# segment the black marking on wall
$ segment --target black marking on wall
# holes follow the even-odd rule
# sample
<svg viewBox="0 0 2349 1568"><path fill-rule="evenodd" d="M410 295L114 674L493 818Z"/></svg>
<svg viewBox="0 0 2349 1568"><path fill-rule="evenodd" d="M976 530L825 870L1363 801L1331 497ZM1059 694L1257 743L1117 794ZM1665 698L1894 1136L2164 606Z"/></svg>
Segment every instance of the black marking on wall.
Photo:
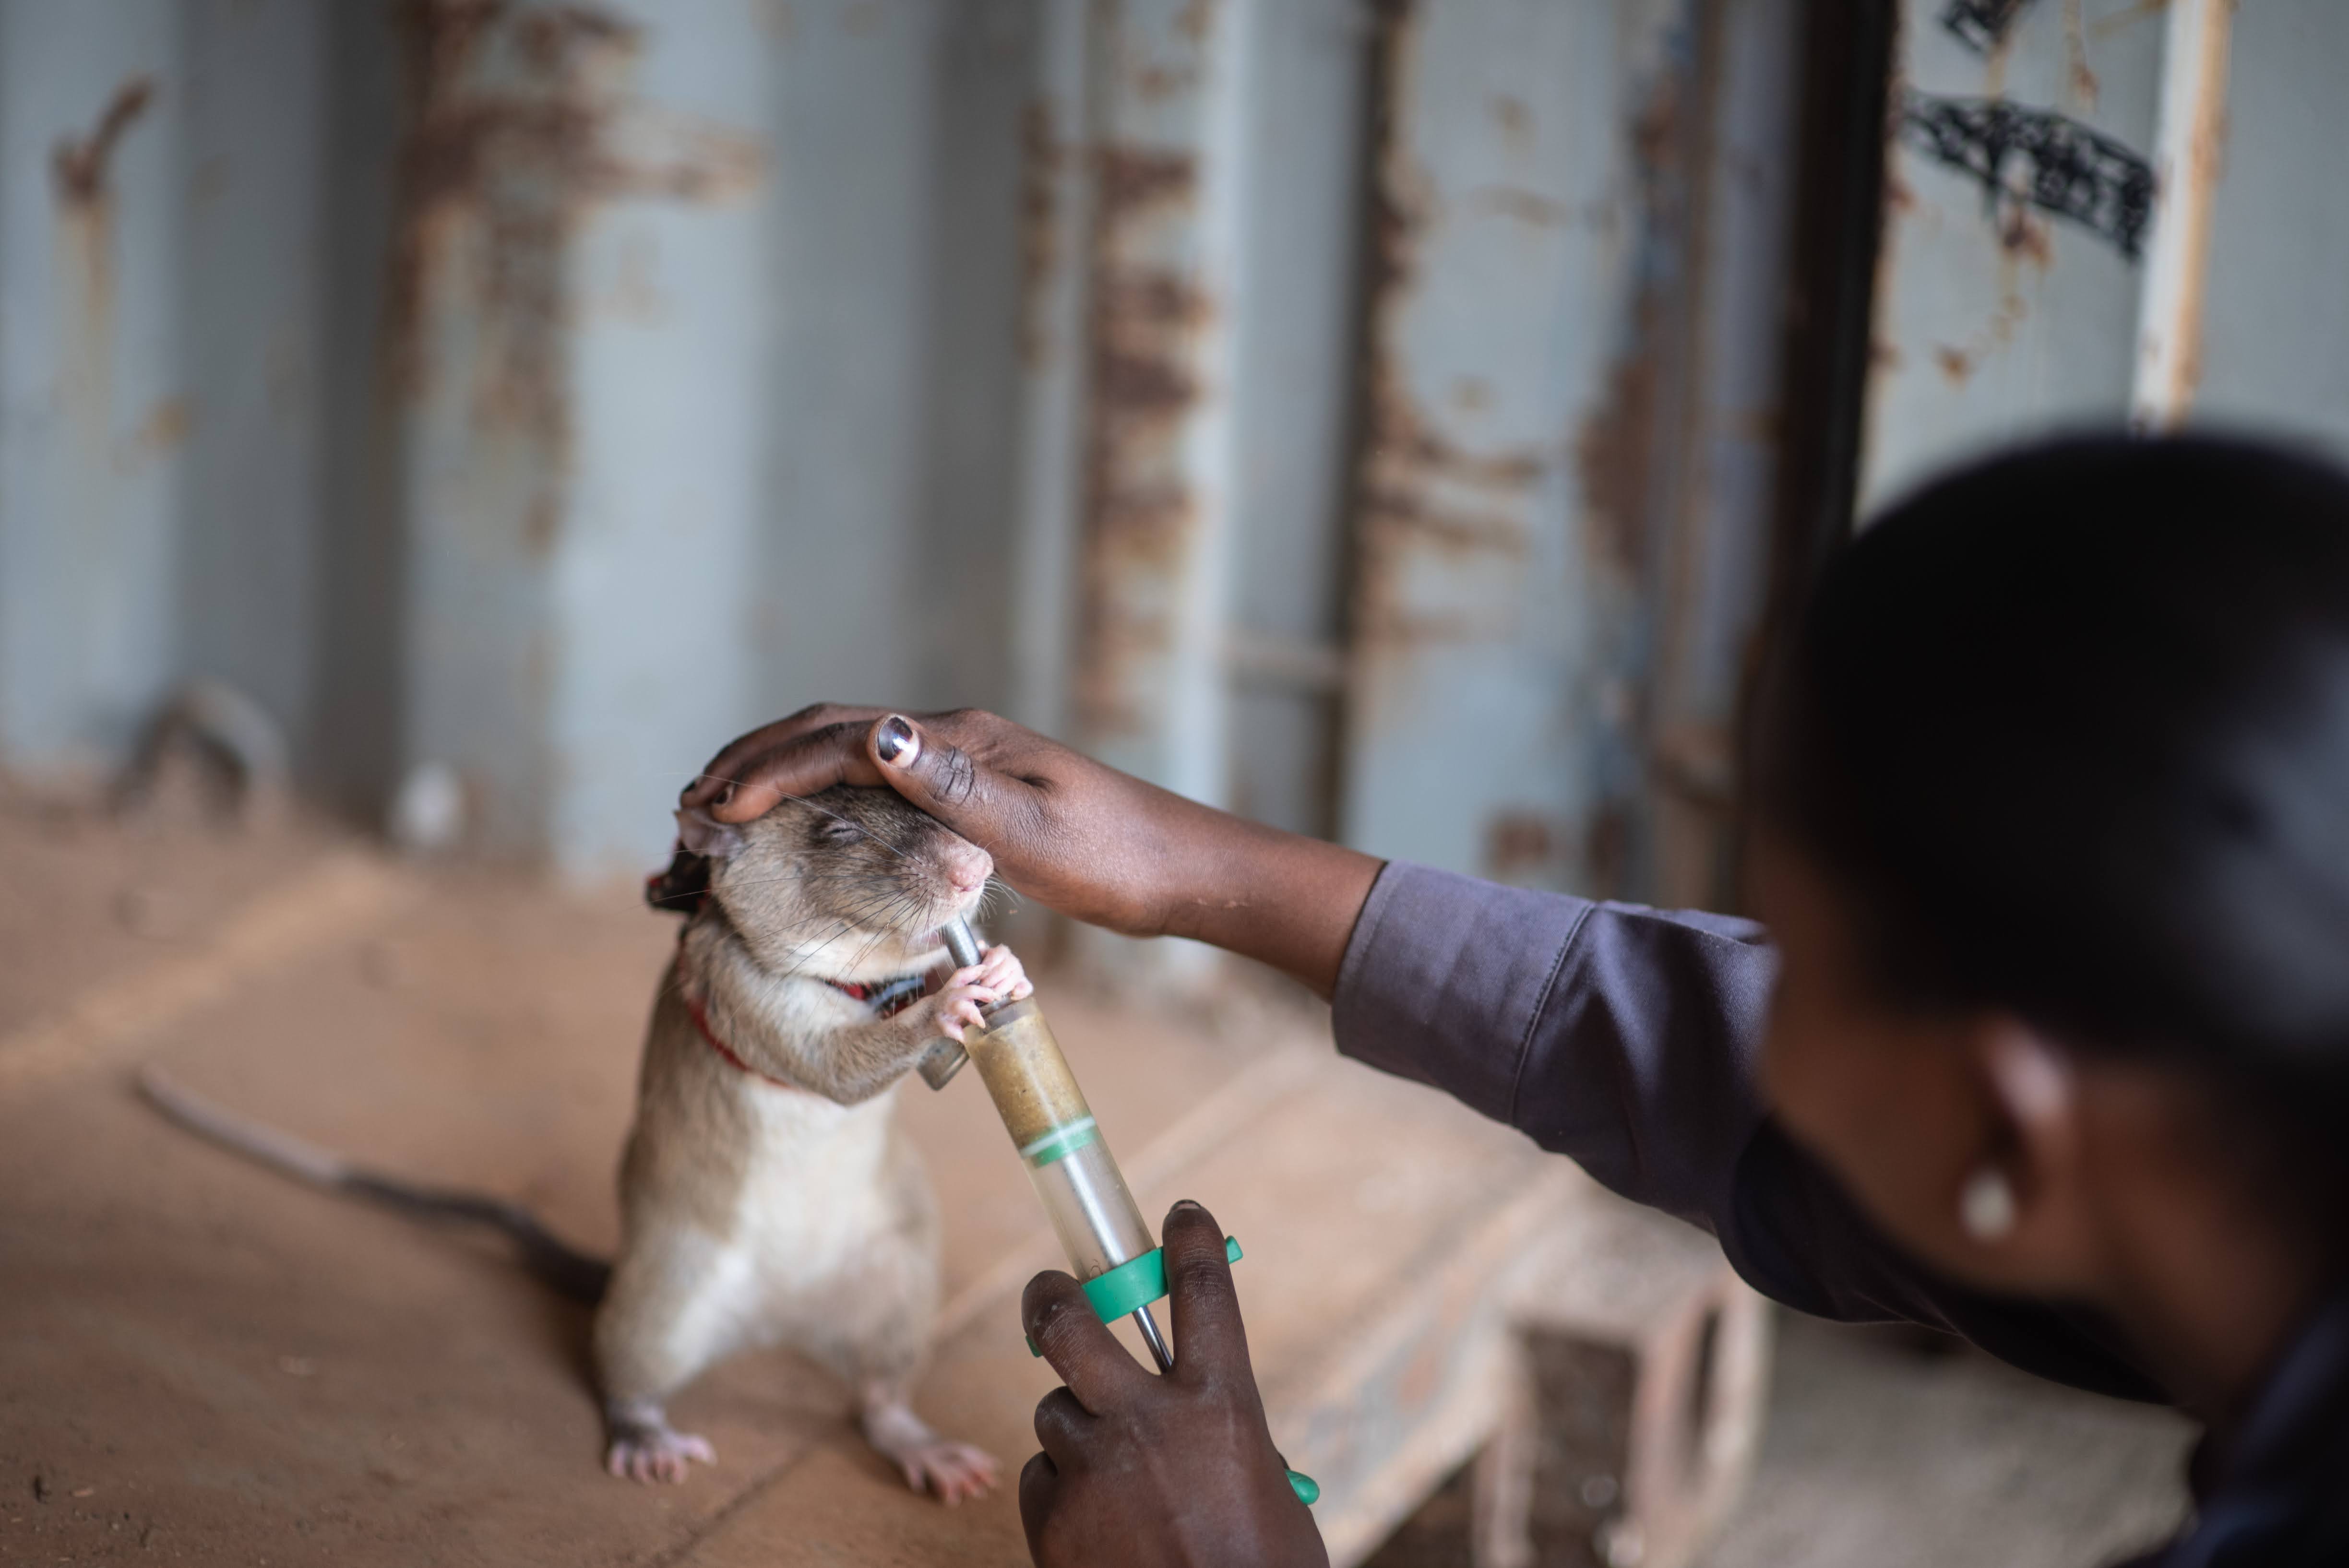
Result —
<svg viewBox="0 0 2349 1568"><path fill-rule="evenodd" d="M1980 53L1988 54L1998 46L2020 13L2030 4L2030 0L1951 0L1941 16L1941 26L1966 45Z"/></svg>
<svg viewBox="0 0 2349 1568"><path fill-rule="evenodd" d="M1947 99L1911 91L1903 103L1901 133L1909 147L1977 180L1994 218L2005 203L2025 203L2079 222L2112 241L2126 258L2137 259L2151 214L2156 179L2150 162L2128 148L2059 113L2015 106L2002 99Z"/></svg>

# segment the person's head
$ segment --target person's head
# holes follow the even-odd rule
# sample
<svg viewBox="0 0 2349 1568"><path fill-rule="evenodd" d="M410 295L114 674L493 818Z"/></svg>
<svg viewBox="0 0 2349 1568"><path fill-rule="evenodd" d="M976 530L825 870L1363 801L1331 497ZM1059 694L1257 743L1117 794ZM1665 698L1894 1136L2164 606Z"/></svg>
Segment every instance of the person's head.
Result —
<svg viewBox="0 0 2349 1568"><path fill-rule="evenodd" d="M1771 680L1756 750L1756 895L1786 959L1764 1069L1778 1111L1899 1241L1972 1283L2053 1295L2094 1295L2127 1253L2163 1245L2162 1213L2232 1212L2336 1270L2349 1198L2349 476L2314 460L2239 441L2097 438L2059 442L1973 467L1918 492L1858 536L1828 565Z"/></svg>

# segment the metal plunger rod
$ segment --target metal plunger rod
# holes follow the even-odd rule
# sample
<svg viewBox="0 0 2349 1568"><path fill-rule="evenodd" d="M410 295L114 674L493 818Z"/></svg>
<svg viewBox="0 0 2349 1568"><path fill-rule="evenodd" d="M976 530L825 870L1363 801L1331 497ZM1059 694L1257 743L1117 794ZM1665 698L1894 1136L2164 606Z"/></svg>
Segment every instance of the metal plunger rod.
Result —
<svg viewBox="0 0 2349 1568"><path fill-rule="evenodd" d="M956 968L965 968L978 965L982 956L980 946L966 921L957 917L944 925L941 934ZM1133 1312L1132 1318L1161 1372L1171 1372L1174 1363L1171 1352L1147 1305Z"/></svg>
<svg viewBox="0 0 2349 1568"><path fill-rule="evenodd" d="M982 951L966 920L957 917L946 923L941 933L957 969L975 966L981 961Z"/></svg>

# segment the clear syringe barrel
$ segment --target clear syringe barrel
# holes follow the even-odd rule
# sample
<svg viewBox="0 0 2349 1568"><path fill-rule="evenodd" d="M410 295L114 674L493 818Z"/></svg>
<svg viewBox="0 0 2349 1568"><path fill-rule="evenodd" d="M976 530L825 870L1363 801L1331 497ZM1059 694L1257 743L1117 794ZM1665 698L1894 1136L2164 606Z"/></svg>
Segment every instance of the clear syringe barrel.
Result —
<svg viewBox="0 0 2349 1568"><path fill-rule="evenodd" d="M1040 1007L1031 997L999 1006L988 1016L984 1030L967 1033L966 1047L1030 1177L1077 1278L1087 1281L1155 1248L1154 1241Z"/></svg>

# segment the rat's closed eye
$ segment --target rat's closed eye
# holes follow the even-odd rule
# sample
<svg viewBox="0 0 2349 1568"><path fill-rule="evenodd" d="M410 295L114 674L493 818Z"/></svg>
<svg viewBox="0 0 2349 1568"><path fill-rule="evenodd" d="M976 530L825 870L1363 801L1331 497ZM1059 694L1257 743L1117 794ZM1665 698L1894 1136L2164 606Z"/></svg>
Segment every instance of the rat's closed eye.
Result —
<svg viewBox="0 0 2349 1568"><path fill-rule="evenodd" d="M865 836L863 830L851 821L834 819L824 822L818 830L820 837L833 842L846 842L857 841Z"/></svg>

